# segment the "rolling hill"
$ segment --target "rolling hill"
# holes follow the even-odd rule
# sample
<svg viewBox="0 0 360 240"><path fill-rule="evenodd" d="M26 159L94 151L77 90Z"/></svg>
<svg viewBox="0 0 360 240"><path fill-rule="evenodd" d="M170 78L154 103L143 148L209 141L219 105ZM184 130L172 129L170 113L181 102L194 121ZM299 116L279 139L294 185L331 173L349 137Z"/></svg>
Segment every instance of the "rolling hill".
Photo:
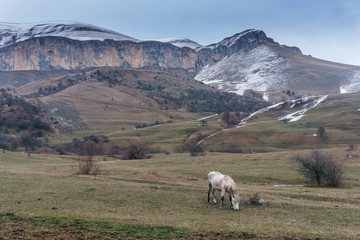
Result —
<svg viewBox="0 0 360 240"><path fill-rule="evenodd" d="M109 131L132 127L136 125L143 126L181 121L200 118L211 113L220 113L226 111L234 111L250 113L268 105L265 101L255 95L243 96L219 91L192 79L172 75L168 73L146 70L141 70L114 68L103 68L75 74L33 82L16 89L13 94L23 97L41 104L44 114L55 123L64 131L82 130L87 129L100 131L104 130Z"/></svg>

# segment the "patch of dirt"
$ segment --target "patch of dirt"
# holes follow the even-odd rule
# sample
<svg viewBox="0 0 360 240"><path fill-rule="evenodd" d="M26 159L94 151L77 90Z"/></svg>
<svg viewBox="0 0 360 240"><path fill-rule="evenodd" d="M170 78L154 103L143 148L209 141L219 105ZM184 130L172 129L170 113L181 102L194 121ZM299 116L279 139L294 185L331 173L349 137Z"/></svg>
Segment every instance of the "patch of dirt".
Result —
<svg viewBox="0 0 360 240"><path fill-rule="evenodd" d="M76 130L87 130L88 126L84 123L79 114L73 102L63 99L54 100L43 103L42 108L45 116L49 119L59 128L61 132L70 132Z"/></svg>

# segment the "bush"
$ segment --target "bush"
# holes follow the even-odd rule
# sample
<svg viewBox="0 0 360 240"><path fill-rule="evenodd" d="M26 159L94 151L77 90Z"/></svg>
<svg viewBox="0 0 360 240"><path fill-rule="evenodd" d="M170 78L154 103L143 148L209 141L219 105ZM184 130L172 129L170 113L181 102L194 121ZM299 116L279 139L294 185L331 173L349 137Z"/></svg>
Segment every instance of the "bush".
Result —
<svg viewBox="0 0 360 240"><path fill-rule="evenodd" d="M123 153L123 159L143 159L148 151L148 145L149 145L148 141L141 139L131 139L131 140L122 144L121 149Z"/></svg>
<svg viewBox="0 0 360 240"><path fill-rule="evenodd" d="M95 142L91 140L87 140L83 145L83 150L82 148L83 152L82 150L83 155L93 156L98 154L98 148L96 142Z"/></svg>
<svg viewBox="0 0 360 240"><path fill-rule="evenodd" d="M176 146L175 151L178 152L189 152L191 156L204 155L204 150L199 143L204 137L201 133L196 134L198 135L186 136L184 137L180 145Z"/></svg>
<svg viewBox="0 0 360 240"><path fill-rule="evenodd" d="M108 148L106 152L109 157L112 156L110 157L115 157L116 155L121 154L121 150L120 146L116 145L115 143L114 145L112 145L109 147Z"/></svg>
<svg viewBox="0 0 360 240"><path fill-rule="evenodd" d="M74 163L72 167L73 169L74 174L79 175L95 175L99 174L100 170L99 166L96 163L93 159L93 156L89 156L85 158L78 157L80 158L74 159Z"/></svg>
<svg viewBox="0 0 360 240"><path fill-rule="evenodd" d="M299 172L312 182L318 186L337 187L341 187L343 182L344 177L343 170L344 162L337 161L332 158L329 153L323 153L316 149L306 156L301 156L299 155L295 156L295 160L300 163L300 167Z"/></svg>
<svg viewBox="0 0 360 240"><path fill-rule="evenodd" d="M318 136L323 137L325 134L325 128L323 126L319 126L321 127L318 127L317 134Z"/></svg>

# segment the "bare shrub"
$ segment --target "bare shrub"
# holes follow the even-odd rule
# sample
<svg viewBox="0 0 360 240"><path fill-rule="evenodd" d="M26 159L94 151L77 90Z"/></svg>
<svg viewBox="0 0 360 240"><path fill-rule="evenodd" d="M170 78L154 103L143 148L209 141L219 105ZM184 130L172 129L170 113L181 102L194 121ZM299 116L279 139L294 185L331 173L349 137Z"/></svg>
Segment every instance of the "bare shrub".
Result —
<svg viewBox="0 0 360 240"><path fill-rule="evenodd" d="M121 154L122 150L121 152L121 147L115 144L114 144L110 146L109 145L107 150L106 153L109 157L112 156L110 157L115 157L117 155Z"/></svg>
<svg viewBox="0 0 360 240"><path fill-rule="evenodd" d="M149 142L145 140L141 139L132 139L128 141L123 143L121 147L121 149L123 153L123 159L143 159L148 152L149 148Z"/></svg>
<svg viewBox="0 0 360 240"><path fill-rule="evenodd" d="M198 133L197 135L185 136L182 140L181 144L177 145L175 149L176 152L189 152L191 156L204 155L204 150L199 143L199 141L203 139L204 137L202 134Z"/></svg>
<svg viewBox="0 0 360 240"><path fill-rule="evenodd" d="M343 171L344 161L338 161L332 158L329 153L323 153L315 148L309 155L303 156L299 155L295 156L295 160L300 163L300 167L299 172L309 180L314 183L318 186L337 187L341 187L343 183L344 175Z"/></svg>
<svg viewBox="0 0 360 240"><path fill-rule="evenodd" d="M83 148L83 155L91 156L96 155L98 154L98 150L96 142L95 142L92 140L88 140L84 143Z"/></svg>
<svg viewBox="0 0 360 240"><path fill-rule="evenodd" d="M74 159L74 163L72 167L73 169L74 174L79 175L95 175L99 174L100 170L100 167L96 163L93 158L93 156L89 156L85 158L78 157L77 159Z"/></svg>

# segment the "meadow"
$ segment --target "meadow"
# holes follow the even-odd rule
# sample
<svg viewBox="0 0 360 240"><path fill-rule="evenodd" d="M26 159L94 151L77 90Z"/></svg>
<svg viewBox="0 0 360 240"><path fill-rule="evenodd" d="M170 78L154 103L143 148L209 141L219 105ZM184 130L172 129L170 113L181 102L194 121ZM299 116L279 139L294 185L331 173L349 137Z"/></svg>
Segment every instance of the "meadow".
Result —
<svg viewBox="0 0 360 240"><path fill-rule="evenodd" d="M7 151L0 154L0 240L7 239L360 239L360 154L359 150L349 152L349 144L356 146L360 139L358 124L360 114L358 94L328 96L324 103L306 113L300 121L291 123L279 122L278 117L290 113L285 109L266 112L249 120L245 127L227 129L218 115L206 119L206 124L202 125L198 119L211 114L201 113L182 115L180 111L166 113L174 116L173 122L134 130L134 123L122 126L100 123L92 128L91 118L79 114L91 129L50 135L49 140L52 145L71 141L75 137L80 139L91 134L107 135L112 145L135 138L147 139L155 151L150 159L136 160L122 160L104 155L94 158L100 169L99 175L76 175L73 171L76 155L31 154ZM315 147L330 153L333 159L345 160L345 172L344 186L340 188L319 188L308 182L298 171L294 158L297 154L304 155ZM229 208L229 203L226 197L224 210L219 210L219 206L207 202L207 173L214 170L231 175L240 188L241 198L240 211L236 212ZM190 153L175 153L174 147L181 143L186 136L207 136L219 131L214 137L206 138L200 145L206 150L204 155L190 157ZM246 201L256 193L268 203L264 206L248 205ZM241 153L221 153L216 149L230 150L229 146L238 146ZM324 137L314 136L319 126L324 126L326 132ZM217 192L218 203L221 198Z"/></svg>
<svg viewBox="0 0 360 240"><path fill-rule="evenodd" d="M39 155L8 152L0 154L0 239L238 239L359 239L360 217L360 160L356 157L347 160L345 171L345 186L341 188L319 188L311 185L297 172L297 166L292 159L295 154L304 154L308 151L291 151L250 154L208 153L203 156L189 157L189 153L155 154L151 159L141 160L120 160L103 156L95 158L101 169L101 173L95 176L73 175L74 156ZM226 199L224 210L219 210L219 204L207 203L207 173L212 170L217 170L232 176L240 189L241 193L240 212L231 210ZM251 206L245 202L256 193L267 202L267 206ZM343 158L347 153L344 148L327 149L334 157ZM293 185L280 187L274 185Z"/></svg>

